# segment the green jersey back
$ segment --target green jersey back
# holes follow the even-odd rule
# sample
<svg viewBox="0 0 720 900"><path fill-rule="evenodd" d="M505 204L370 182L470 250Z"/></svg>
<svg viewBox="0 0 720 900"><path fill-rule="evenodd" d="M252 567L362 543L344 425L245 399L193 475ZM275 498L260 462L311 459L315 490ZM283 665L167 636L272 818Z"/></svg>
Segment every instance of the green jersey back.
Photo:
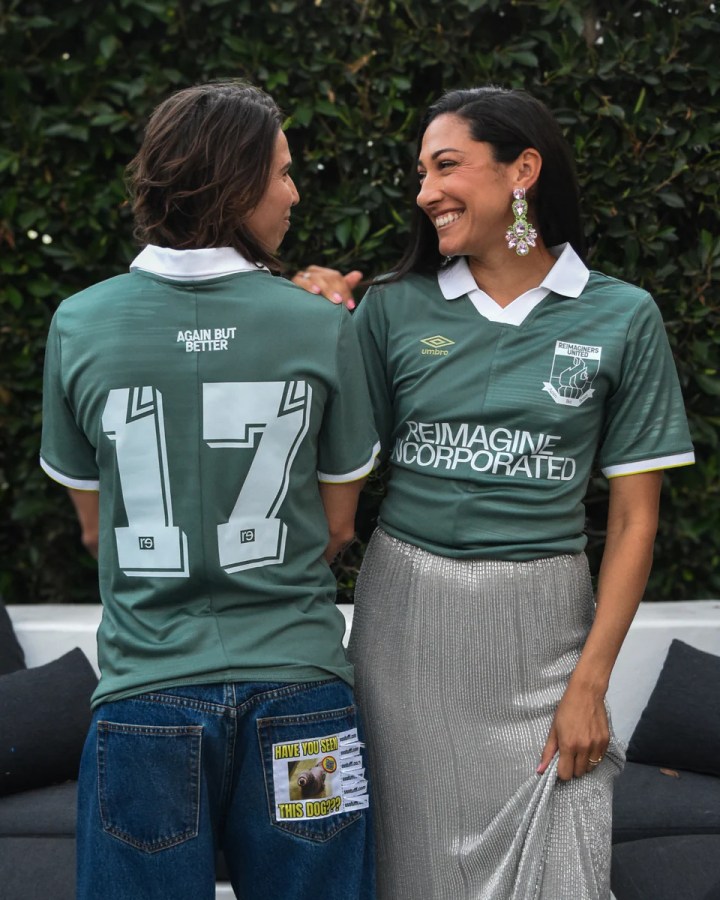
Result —
<svg viewBox="0 0 720 900"><path fill-rule="evenodd" d="M694 459L678 381L659 310L649 295L638 288L587 270L571 252L564 254L565 282L578 282L578 266L585 273L575 291L566 296L548 288L540 301L529 292L519 301L521 312L500 309L485 295L478 300L462 290L445 296L436 277L409 276L396 283L380 284L369 291L355 314L383 448L391 463L391 478L378 521L390 534L441 555L521 560L581 551L585 545L583 498L594 461L608 477L688 464ZM477 306L495 319L480 315Z"/></svg>
<svg viewBox="0 0 720 900"><path fill-rule="evenodd" d="M317 481L353 481L368 473L377 447L357 339L347 312L247 264L238 255L229 275L179 280L139 269L97 285L62 302L53 320L47 346L41 462L47 473L69 488L100 490L100 589L104 610L99 635L100 684L93 701L118 698L160 686L227 680L304 681L336 675L350 682L352 675L341 644L345 621L334 605L335 581L322 556L328 537Z"/></svg>

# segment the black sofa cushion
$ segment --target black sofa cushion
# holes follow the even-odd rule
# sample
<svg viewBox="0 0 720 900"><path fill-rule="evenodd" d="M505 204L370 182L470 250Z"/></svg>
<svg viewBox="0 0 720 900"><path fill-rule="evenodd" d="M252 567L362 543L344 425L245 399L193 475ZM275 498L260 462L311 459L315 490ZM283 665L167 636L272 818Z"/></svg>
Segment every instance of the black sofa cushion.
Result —
<svg viewBox="0 0 720 900"><path fill-rule="evenodd" d="M12 623L2 601L0 599L0 676L25 668L24 653L15 635Z"/></svg>
<svg viewBox="0 0 720 900"><path fill-rule="evenodd" d="M91 717L90 698L98 682L94 670L81 650L76 648L58 659L39 667L20 670L0 677L0 722L2 726L2 740L0 744L0 796L77 778L81 753Z"/></svg>
<svg viewBox="0 0 720 900"><path fill-rule="evenodd" d="M40 836L36 837L0 837L0 896L5 900L75 900L75 838L63 836L59 837Z"/></svg>
<svg viewBox="0 0 720 900"><path fill-rule="evenodd" d="M645 838L691 834L720 834L720 779L714 776L678 770L663 770L659 767L629 762L616 782L613 803L613 825L612 838L614 843L639 840Z"/></svg>
<svg viewBox="0 0 720 900"><path fill-rule="evenodd" d="M68 781L63 783L13 794L0 799L0 840L8 836L23 837L54 836L75 838L76 823L77 781Z"/></svg>
<svg viewBox="0 0 720 900"><path fill-rule="evenodd" d="M613 846L611 877L611 888L617 900L720 900L720 835L685 835L670 837L663 837L627 842Z"/></svg>
<svg viewBox="0 0 720 900"><path fill-rule="evenodd" d="M630 739L627 754L628 761L637 762L720 776L720 702L720 657L697 649L675 638L671 644L656 685Z"/></svg>
<svg viewBox="0 0 720 900"><path fill-rule="evenodd" d="M0 798L0 896L6 900L75 900L75 863L76 781L61 784L27 791Z"/></svg>
<svg viewBox="0 0 720 900"><path fill-rule="evenodd" d="M62 884L62 897L75 898L75 850L77 787L77 781L69 781L64 783L22 792L0 798L0 895L3 900L10 900L16 896L25 900L61 900L57 892ZM223 853L216 853L216 881L229 882L229 873ZM56 867L53 878L49 881L37 873L39 864L52 873L52 865ZM48 890L48 883L55 886ZM33 859L36 853L40 859ZM31 881L34 893L29 887Z"/></svg>

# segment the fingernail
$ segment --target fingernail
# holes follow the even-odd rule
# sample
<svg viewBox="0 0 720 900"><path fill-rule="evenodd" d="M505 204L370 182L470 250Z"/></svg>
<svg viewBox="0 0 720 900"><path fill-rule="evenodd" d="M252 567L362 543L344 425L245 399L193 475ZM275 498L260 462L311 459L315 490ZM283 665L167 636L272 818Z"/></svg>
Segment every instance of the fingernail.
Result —
<svg viewBox="0 0 720 900"><path fill-rule="evenodd" d="M314 293L315 294L319 294L321 293L321 289L318 285L314 284L310 287L310 292Z"/></svg>
<svg viewBox="0 0 720 900"><path fill-rule="evenodd" d="M337 292L336 292L332 294L331 298L332 302L336 303L337 304L342 303L342 295Z"/></svg>
<svg viewBox="0 0 720 900"><path fill-rule="evenodd" d="M352 310L356 308L356 304L354 300L350 299L347 300L346 306L348 310Z"/></svg>
<svg viewBox="0 0 720 900"><path fill-rule="evenodd" d="M536 774L543 774L544 769L542 765L542 764L538 766L536 770Z"/></svg>

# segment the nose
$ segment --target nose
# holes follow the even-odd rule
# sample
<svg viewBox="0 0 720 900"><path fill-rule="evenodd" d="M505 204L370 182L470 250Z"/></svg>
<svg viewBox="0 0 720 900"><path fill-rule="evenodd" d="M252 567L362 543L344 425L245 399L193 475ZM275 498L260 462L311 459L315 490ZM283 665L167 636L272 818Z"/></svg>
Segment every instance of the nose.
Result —
<svg viewBox="0 0 720 900"><path fill-rule="evenodd" d="M431 205L439 199L440 192L436 185L437 183L429 172L424 177L422 181L416 198L416 202L419 207L425 211L427 211Z"/></svg>
<svg viewBox="0 0 720 900"><path fill-rule="evenodd" d="M300 197L293 179L289 176L289 180L291 195L291 206L294 206L298 204L300 200Z"/></svg>

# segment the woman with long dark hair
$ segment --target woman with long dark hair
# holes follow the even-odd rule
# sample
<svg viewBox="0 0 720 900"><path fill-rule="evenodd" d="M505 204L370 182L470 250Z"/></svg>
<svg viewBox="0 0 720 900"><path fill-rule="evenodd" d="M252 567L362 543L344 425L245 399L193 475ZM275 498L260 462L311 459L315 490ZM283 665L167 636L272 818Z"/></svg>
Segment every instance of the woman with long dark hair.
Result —
<svg viewBox="0 0 720 900"><path fill-rule="evenodd" d="M373 285L355 314L384 454L390 461L389 485L358 581L350 649L369 732L368 743L378 819L379 897L391 900L603 900L608 897L612 786L624 762L606 711L605 695L614 663L643 593L651 564L663 470L692 463L693 453L674 365L659 311L645 290L587 269L574 164L559 127L545 106L525 92L491 87L449 92L426 112L418 139L418 195L410 246L394 273ZM607 537L594 598L585 554L583 498L594 462L609 480L610 498Z"/></svg>

